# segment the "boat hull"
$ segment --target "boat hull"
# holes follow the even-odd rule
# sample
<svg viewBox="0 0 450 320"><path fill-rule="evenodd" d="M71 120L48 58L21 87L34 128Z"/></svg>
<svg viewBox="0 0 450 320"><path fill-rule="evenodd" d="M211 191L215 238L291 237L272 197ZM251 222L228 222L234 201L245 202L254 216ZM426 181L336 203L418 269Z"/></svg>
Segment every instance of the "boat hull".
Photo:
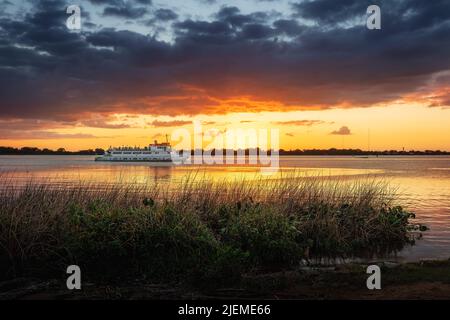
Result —
<svg viewBox="0 0 450 320"><path fill-rule="evenodd" d="M172 162L172 159L127 159L113 158L109 158L97 157L99 158L95 158L95 161L102 162L163 162L167 163L168 162Z"/></svg>

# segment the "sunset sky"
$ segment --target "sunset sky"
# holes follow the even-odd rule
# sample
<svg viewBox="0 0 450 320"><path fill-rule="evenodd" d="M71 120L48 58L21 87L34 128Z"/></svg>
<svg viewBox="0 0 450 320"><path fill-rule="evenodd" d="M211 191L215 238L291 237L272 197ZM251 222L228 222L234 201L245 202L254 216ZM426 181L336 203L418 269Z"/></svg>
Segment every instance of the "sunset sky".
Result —
<svg viewBox="0 0 450 320"><path fill-rule="evenodd" d="M229 0L87 0L83 1L61 0L0 0L0 146L31 146L75 150L116 145L145 145L180 127L192 128L192 120L201 121L205 129L250 128L278 128L280 132L280 147L285 149L308 148L367 148L370 131L370 150L400 149L438 149L450 151L450 0L369 0ZM66 26L66 7L71 4L80 4L82 12L81 31L71 31ZM381 6L381 30L366 29L367 8L371 3Z"/></svg>

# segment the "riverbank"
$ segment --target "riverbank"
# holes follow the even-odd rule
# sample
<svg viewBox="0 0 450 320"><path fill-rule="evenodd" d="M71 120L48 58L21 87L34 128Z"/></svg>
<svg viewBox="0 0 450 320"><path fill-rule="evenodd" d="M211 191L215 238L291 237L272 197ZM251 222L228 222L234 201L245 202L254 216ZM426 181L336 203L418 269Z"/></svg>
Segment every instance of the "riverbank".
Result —
<svg viewBox="0 0 450 320"><path fill-rule="evenodd" d="M148 185L144 186L118 185L106 187L82 184L70 187L51 187L45 184L30 183L20 188L5 185L0 193L0 271L2 281L24 278L52 279L66 276L67 265L79 265L86 281L94 283L126 283L131 279L142 279L147 283L174 283L204 290L239 284L249 275L294 270L301 265L306 266L318 259L328 259L382 256L412 244L426 227L411 224L410 220L415 215L397 204L395 194L385 182L376 180L342 181L292 176L274 180L223 182L209 182L189 177L175 186Z"/></svg>
<svg viewBox="0 0 450 320"><path fill-rule="evenodd" d="M372 151L357 149L343 149L331 148L329 149L302 149L288 150L280 149L278 153L281 156L412 156L446 156L450 155L450 151L434 150L380 150ZM102 155L105 153L105 149L99 148L75 151L69 151L62 148L55 150L51 150L47 148L41 149L34 147L27 147L17 148L0 146L0 156L3 155ZM236 156L239 152L236 150L223 150L222 152L224 156L231 151ZM201 155L207 152L215 155L216 151L214 150L201 150ZM241 151L248 156L250 152L250 149L246 149ZM190 155L195 155L196 150L190 150ZM271 154L269 150L267 154Z"/></svg>
<svg viewBox="0 0 450 320"><path fill-rule="evenodd" d="M81 290L68 291L65 285L65 279L42 280L29 278L20 278L0 283L0 300L19 299L65 299L70 300L91 299L185 299L190 300L209 299L357 299L406 300L410 299L433 300L448 299L450 295L450 260L443 261L425 261L418 263L397 264L393 263L377 263L381 268L381 290L368 290L366 286L367 275L365 272L367 265L363 264L352 264L323 268L301 268L269 273L255 273L245 275L239 284L211 289L201 289L173 283L162 284L149 282L143 279L138 279L120 282L100 283L84 282Z"/></svg>

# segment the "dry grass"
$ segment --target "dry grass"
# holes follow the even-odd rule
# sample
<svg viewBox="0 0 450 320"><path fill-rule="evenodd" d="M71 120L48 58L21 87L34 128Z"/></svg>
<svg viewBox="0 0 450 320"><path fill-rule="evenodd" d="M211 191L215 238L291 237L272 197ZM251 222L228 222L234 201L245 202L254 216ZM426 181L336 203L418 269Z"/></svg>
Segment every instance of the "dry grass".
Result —
<svg viewBox="0 0 450 320"><path fill-rule="evenodd" d="M272 180L262 179L255 181L213 182L190 175L177 185L121 185L103 186L80 182L78 186L57 187L31 181L18 189L4 177L0 191L0 272L7 278L25 275L54 276L55 272L64 273L64 266L74 263L84 267L90 277L144 276L159 279L187 279L203 282L209 279L228 281L253 268L285 268L294 266L302 260L323 257L347 257L380 254L399 249L411 241L408 231L411 214L395 204L395 193L386 182L366 179L351 182L293 174L282 179Z"/></svg>

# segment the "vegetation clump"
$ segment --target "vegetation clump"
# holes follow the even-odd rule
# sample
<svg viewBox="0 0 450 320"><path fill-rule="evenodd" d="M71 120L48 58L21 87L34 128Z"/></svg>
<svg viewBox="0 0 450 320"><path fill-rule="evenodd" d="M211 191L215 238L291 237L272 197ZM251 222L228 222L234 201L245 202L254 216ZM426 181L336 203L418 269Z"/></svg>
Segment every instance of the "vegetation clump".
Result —
<svg viewBox="0 0 450 320"><path fill-rule="evenodd" d="M20 188L4 185L0 192L0 273L4 280L20 276L53 277L57 274L64 274L67 265L76 264L82 267L85 277L95 279L117 279L139 277L155 281L184 281L196 284L215 283L228 283L239 280L242 275L256 269L284 269L297 266L302 261L318 258L345 258L389 253L413 242L411 232L418 228L409 224L414 215L395 203L395 195L384 182L366 180L357 182L336 181L324 178L292 176L280 180L217 182L188 178L178 185L155 186L117 185L104 187L82 184L68 188L57 188L32 182Z"/></svg>

